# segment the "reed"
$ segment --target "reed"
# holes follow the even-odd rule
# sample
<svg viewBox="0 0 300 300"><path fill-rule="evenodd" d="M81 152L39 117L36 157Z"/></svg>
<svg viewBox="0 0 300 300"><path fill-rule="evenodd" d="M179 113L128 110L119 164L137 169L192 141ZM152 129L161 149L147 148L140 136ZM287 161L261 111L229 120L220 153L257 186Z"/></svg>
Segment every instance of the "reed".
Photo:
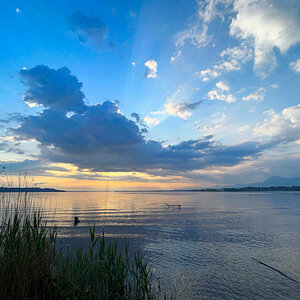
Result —
<svg viewBox="0 0 300 300"><path fill-rule="evenodd" d="M43 212L35 208L32 200L32 196L27 193L0 193L0 214L1 218L0 237L0 299L157 299L161 292L153 290L151 270L144 258L137 251L133 257L129 257L128 250L122 251L117 244L110 244L103 234L97 237L94 226L90 228L90 245L86 251L82 248L62 250L57 244L57 231L55 227L50 228L43 220Z"/></svg>

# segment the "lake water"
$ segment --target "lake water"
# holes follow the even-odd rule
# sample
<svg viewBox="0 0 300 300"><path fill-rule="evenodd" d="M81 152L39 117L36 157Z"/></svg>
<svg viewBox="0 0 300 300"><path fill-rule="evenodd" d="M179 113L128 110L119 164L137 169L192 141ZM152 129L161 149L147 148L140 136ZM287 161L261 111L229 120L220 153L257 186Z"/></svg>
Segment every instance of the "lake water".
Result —
<svg viewBox="0 0 300 300"><path fill-rule="evenodd" d="M40 200L40 195L36 195L37 203L45 207L55 207L55 214L50 213L48 221L50 225L54 223L58 226L58 233L63 245L86 245L90 225L95 224L97 233L104 231L106 236L121 243L127 242L130 250L140 249L147 258L162 286L173 293L175 299L300 299L300 284L292 281L251 259L253 257L262 261L300 282L300 193L277 192L261 193L199 193L193 192L149 193L78 192L61 193L43 194L43 199L48 198L48 201ZM183 208L167 208L165 202L172 204L181 204ZM82 221L75 228L73 221L76 215Z"/></svg>

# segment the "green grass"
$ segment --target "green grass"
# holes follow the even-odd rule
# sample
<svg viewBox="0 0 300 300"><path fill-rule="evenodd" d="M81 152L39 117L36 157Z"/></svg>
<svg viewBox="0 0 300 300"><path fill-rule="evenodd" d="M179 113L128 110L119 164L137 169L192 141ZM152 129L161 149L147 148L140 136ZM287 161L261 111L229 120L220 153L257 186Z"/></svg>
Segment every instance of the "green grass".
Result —
<svg viewBox="0 0 300 300"><path fill-rule="evenodd" d="M0 195L1 226L0 231L0 299L155 299L161 294L153 291L151 270L147 263L139 253L135 253L134 257L129 257L127 250L123 251L115 244L110 244L104 235L96 236L95 227L90 227L90 244L87 250L80 248L63 251L57 245L57 233L56 228L48 228L42 219L43 213L36 210L32 205L24 204L24 196L28 202L28 195Z"/></svg>

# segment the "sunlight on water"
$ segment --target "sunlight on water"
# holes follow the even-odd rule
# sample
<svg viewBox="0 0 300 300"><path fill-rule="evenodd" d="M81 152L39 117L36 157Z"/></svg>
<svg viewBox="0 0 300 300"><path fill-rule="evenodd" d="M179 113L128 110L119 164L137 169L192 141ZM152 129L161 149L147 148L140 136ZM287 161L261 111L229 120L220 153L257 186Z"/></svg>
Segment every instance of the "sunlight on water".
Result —
<svg viewBox="0 0 300 300"><path fill-rule="evenodd" d="M58 225L58 233L63 244L84 245L89 233L89 225L95 224L98 233L104 231L107 236L121 243L127 242L131 249L139 248L146 256L154 270L155 278L159 278L163 287L173 291L176 299L299 299L300 285L284 277L278 273L255 262L250 257L256 258L280 270L300 282L300 193L139 193L73 192L58 193L35 195L37 205L41 204L44 210L48 212L48 225ZM164 203L181 204L182 208L168 208ZM74 216L80 217L80 223L74 227Z"/></svg>

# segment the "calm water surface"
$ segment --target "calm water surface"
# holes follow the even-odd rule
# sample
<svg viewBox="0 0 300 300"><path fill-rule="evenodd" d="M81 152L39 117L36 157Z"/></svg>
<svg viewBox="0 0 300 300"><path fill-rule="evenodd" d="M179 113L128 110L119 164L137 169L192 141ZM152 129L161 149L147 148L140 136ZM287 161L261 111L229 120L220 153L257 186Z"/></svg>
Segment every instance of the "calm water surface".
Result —
<svg viewBox="0 0 300 300"><path fill-rule="evenodd" d="M279 192L261 193L197 193L191 192L181 193L123 193L101 192L70 192L61 193L42 194L43 199L48 198L46 202L36 195L36 201L44 208L55 207L55 213L50 213L48 222L57 224L60 239L64 245L86 245L89 232L89 226L95 223L98 234L103 232L112 240L116 240L120 243L128 243L130 249L141 249L154 269L155 278L159 278L161 285L174 293L176 299L300 299L300 285L284 277L278 273L252 260L252 256L280 270L300 282L300 193L283 193ZM183 205L181 209L167 208L164 202ZM79 225L74 227L74 216L78 216L81 221Z"/></svg>

